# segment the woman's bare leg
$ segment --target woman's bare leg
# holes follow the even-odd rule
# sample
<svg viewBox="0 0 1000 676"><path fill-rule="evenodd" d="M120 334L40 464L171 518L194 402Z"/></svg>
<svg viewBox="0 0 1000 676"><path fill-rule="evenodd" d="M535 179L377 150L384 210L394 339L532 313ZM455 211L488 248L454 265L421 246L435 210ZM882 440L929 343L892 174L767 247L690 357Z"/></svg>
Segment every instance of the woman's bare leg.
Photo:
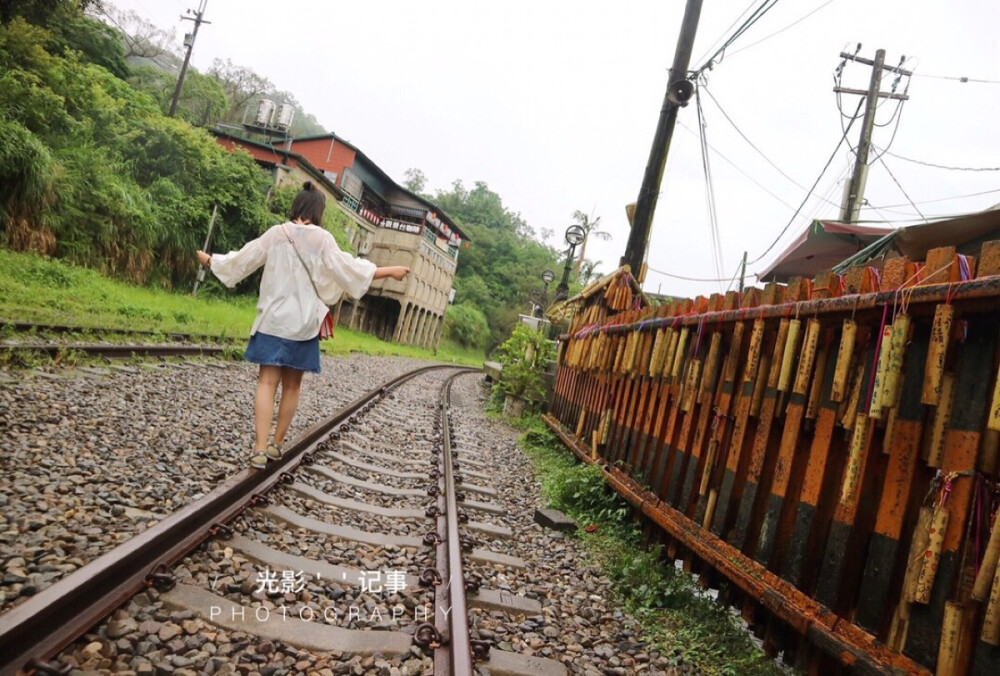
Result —
<svg viewBox="0 0 1000 676"><path fill-rule="evenodd" d="M282 367L261 364L255 398L254 412L255 416L255 436L254 445L255 451L263 451L267 445L271 421L273 417L274 407L274 400L278 385L281 380Z"/></svg>
<svg viewBox="0 0 1000 676"><path fill-rule="evenodd" d="M275 430L274 441L277 446L281 447L284 443L286 434L298 407L301 382L304 372L293 368L281 367L281 397L278 412L278 417Z"/></svg>

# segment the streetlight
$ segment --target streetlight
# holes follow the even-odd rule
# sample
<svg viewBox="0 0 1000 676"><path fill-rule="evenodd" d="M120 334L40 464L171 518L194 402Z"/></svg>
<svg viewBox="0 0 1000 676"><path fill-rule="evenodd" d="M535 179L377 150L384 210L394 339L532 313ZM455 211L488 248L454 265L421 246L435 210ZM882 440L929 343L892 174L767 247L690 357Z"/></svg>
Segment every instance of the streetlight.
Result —
<svg viewBox="0 0 1000 676"><path fill-rule="evenodd" d="M551 270L546 270L541 274L541 278L544 284L543 292L540 304L536 311L536 317L543 317L547 301L547 291L550 284L554 279L555 275Z"/></svg>
<svg viewBox="0 0 1000 676"><path fill-rule="evenodd" d="M586 232L582 226L574 224L568 227L565 233L565 240L570 245L562 279L556 290L555 297L555 302L568 299L568 282L576 247L585 240Z"/></svg>

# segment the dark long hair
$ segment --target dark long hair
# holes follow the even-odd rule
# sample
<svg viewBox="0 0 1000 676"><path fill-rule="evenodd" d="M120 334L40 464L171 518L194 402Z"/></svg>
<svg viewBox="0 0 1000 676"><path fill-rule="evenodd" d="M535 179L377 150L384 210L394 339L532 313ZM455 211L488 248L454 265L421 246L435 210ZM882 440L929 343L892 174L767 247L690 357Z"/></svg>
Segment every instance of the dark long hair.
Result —
<svg viewBox="0 0 1000 676"><path fill-rule="evenodd" d="M292 203L289 219L293 221L300 219L320 226L325 209L325 195L315 187L313 183L306 181L303 185L302 190L297 194Z"/></svg>

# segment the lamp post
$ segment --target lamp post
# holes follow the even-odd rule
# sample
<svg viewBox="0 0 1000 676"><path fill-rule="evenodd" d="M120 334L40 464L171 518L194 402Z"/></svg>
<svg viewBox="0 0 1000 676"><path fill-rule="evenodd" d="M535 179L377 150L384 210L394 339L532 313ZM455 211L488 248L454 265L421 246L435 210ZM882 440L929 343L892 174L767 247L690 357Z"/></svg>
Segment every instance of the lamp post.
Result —
<svg viewBox="0 0 1000 676"><path fill-rule="evenodd" d="M565 233L565 240L570 245L562 279L556 290L554 300L557 302L568 298L568 282L576 247L583 242L586 234L582 226L574 224L568 227Z"/></svg>
<svg viewBox="0 0 1000 676"><path fill-rule="evenodd" d="M544 270L541 276L544 286L540 304L536 312L536 317L542 317L547 304L547 294L549 285L554 280L555 274L550 270Z"/></svg>

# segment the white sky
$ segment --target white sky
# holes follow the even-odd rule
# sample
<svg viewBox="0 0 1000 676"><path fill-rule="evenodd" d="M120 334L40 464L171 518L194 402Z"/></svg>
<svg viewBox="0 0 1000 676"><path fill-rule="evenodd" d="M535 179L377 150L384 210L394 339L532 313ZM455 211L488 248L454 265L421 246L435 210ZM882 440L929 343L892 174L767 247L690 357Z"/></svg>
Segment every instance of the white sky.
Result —
<svg viewBox="0 0 1000 676"><path fill-rule="evenodd" d="M624 205L636 200L660 109L685 2L525 0L486 3L455 0L285 1L209 0L191 63L204 72L217 57L247 66L293 94L320 123L356 145L400 183L407 167L421 168L432 192L460 179L468 186L481 179L537 230L554 228L559 245L576 209L597 215L613 240L588 243L587 257L601 260L600 272L615 268L628 237ZM876 48L886 49L886 62L895 66L904 53L915 73L890 152L931 163L965 167L1000 167L1000 61L998 0L782 0L738 41L709 75L708 88L751 141L802 188L785 179L740 138L708 97L704 98L708 142L740 170L713 152L711 159L725 276L735 273L744 250L757 259L784 228L842 135L832 78L841 51L863 42L860 56L873 59ZM694 102L679 114L654 222L648 259L651 268L689 277L715 278ZM1000 204L1000 172L958 172L922 166L887 155L883 159L924 216L965 213ZM862 218L914 222L915 212L880 162L871 167L866 197L879 210L863 209ZM698 66L743 11L761 2L705 0L691 67ZM179 16L197 0L107 0L181 36L193 26ZM761 272L814 217L837 218L839 207L812 198L772 252L748 270ZM646 290L688 296L725 290L727 283L693 283L649 272ZM839 206L850 157L844 145L815 191ZM843 85L866 90L870 68L848 62ZM874 131L873 143L884 148L896 122ZM875 121L888 122L896 103L884 102ZM814 15L759 44L751 45L821 7ZM853 113L859 97L844 96L844 112ZM992 80L963 83L928 75ZM860 118L847 138L857 143ZM961 199L944 199L986 191L995 192Z"/></svg>

